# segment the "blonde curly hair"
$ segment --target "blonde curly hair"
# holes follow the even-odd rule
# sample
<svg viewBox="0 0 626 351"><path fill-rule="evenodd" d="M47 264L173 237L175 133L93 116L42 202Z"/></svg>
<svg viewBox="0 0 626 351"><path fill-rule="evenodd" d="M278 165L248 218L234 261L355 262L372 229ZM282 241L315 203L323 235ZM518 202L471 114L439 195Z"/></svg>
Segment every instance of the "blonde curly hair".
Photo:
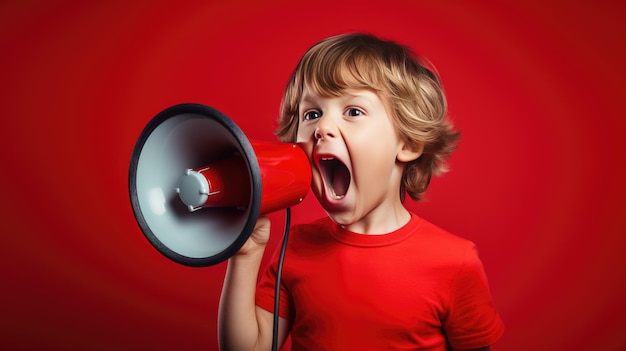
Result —
<svg viewBox="0 0 626 351"><path fill-rule="evenodd" d="M305 85L321 96L340 96L345 89L368 89L378 94L387 107L398 132L405 142L423 146L423 152L420 157L406 165L403 174L400 191L401 200L407 192L413 200L420 200L428 187L432 176L441 174L447 171L446 162L456 146L459 136L446 116L447 104L441 81L434 72L426 67L410 48L369 34L354 33L330 37L312 46L303 56L289 78L281 104L279 124L276 134L281 141L295 142L298 126L299 105Z"/></svg>

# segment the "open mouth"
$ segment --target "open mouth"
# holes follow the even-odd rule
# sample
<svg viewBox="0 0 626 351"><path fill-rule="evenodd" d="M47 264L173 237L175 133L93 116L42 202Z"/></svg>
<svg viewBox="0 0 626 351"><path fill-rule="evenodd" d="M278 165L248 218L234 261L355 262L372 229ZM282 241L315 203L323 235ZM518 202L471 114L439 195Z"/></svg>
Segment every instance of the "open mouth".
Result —
<svg viewBox="0 0 626 351"><path fill-rule="evenodd" d="M350 185L350 173L347 167L339 160L333 157L322 157L319 163L320 169L329 193L332 198L337 199L343 198L346 194Z"/></svg>

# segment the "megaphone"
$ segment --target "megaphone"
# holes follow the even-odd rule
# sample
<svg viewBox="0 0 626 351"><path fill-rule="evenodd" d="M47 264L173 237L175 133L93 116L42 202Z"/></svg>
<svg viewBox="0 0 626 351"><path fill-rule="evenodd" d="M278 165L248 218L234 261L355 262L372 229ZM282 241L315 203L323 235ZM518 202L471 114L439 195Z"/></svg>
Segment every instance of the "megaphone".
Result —
<svg viewBox="0 0 626 351"><path fill-rule="evenodd" d="M236 253L249 237L259 216L301 203L308 192L311 180L311 166L303 150L295 144L289 143L249 140L237 125L223 113L206 105L186 103L172 106L158 113L143 129L132 152L129 174L129 189L132 208L139 227L149 241L161 254L178 263L195 267L211 266L224 261Z"/></svg>

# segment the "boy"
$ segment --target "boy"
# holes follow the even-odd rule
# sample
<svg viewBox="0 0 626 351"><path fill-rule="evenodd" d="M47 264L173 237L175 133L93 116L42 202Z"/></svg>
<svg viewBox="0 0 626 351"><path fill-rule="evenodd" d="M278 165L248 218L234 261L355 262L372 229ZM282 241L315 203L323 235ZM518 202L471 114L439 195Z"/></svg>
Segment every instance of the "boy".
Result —
<svg viewBox="0 0 626 351"><path fill-rule="evenodd" d="M427 189L431 176L445 172L444 163L454 148L459 135L445 118L446 102L438 77L414 59L408 48L365 34L349 34L328 38L310 48L292 73L283 98L277 135L282 141L297 142L309 156L313 173L312 190L329 217L307 225L293 226L285 256L281 286L278 337L280 346L290 334L293 350L487 350L503 333L503 325L493 305L483 268L472 243L448 233L411 213L403 205L405 193L417 201ZM241 250L229 260L219 311L220 348L231 350L269 350L271 346L276 258L256 287L259 267L269 235L269 220L260 218L253 234Z"/></svg>

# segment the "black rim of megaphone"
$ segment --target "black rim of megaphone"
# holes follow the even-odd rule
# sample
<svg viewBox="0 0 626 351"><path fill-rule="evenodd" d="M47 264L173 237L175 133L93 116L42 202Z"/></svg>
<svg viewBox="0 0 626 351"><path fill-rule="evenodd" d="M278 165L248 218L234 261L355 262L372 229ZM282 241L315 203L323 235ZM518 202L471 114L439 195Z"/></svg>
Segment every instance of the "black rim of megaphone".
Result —
<svg viewBox="0 0 626 351"><path fill-rule="evenodd" d="M132 208L137 222L142 231L151 244L162 254L175 262L192 267L204 267L213 265L223 262L235 254L243 245L249 237L253 230L260 212L262 183L258 160L250 142L241 129L229 118L218 110L205 105L193 103L184 103L169 107L158 114L148 123L140 135L132 152L129 174L129 189ZM194 114L204 116L218 122L230 131L237 141L248 164L252 180L252 192L248 218L241 232L230 246L213 256L201 258L189 257L180 254L170 249L160 241L150 228L142 212L139 202L137 191L137 171L139 160L144 146L148 138L157 127L170 118L181 115L182 114Z"/></svg>

